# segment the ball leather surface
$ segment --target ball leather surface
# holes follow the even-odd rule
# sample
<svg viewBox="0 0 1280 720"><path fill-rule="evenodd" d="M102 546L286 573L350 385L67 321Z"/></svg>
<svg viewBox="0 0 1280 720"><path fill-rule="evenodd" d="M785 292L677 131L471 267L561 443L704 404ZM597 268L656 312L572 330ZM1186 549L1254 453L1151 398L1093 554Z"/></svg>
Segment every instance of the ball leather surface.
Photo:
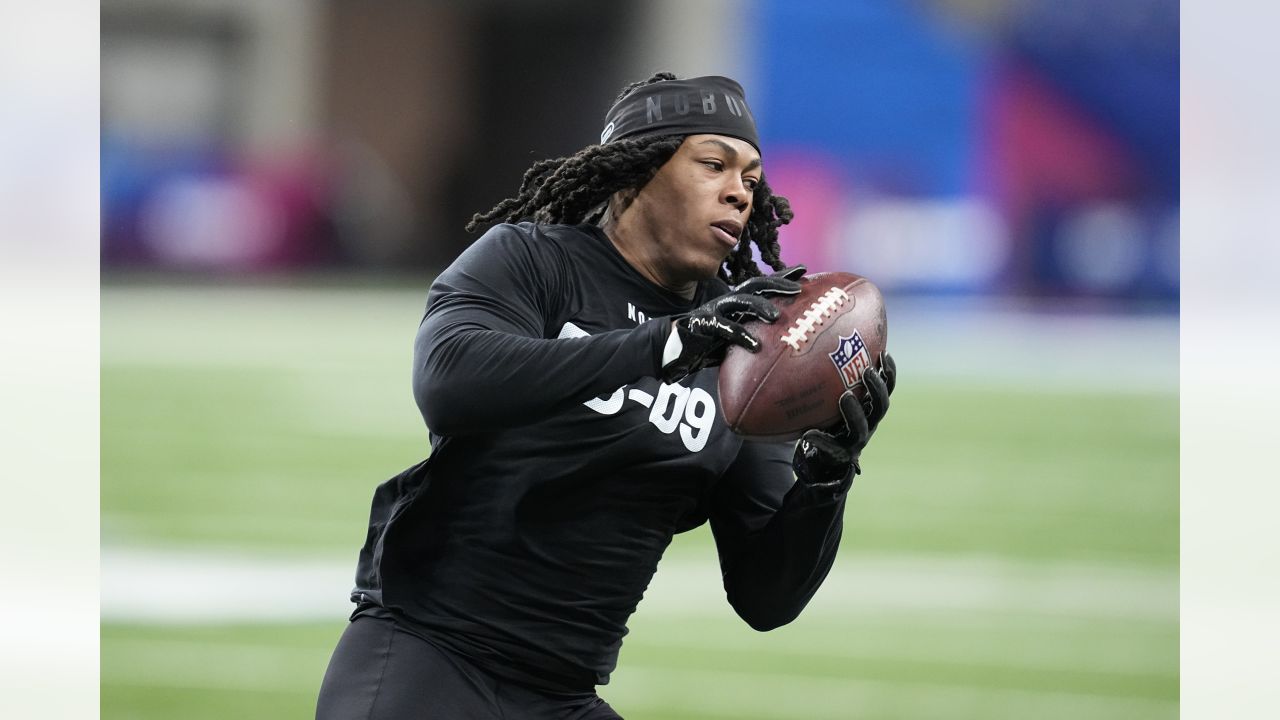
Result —
<svg viewBox="0 0 1280 720"><path fill-rule="evenodd" d="M776 323L753 321L745 325L762 343L758 354L736 346L730 348L721 366L718 380L721 412L732 431L751 439L778 440L796 439L808 429L842 427L837 399L850 388L861 401L867 393L860 374L869 367L877 367L887 344L887 323L882 294L872 282L857 274L832 272L803 277L799 295L768 297L781 311Z"/></svg>

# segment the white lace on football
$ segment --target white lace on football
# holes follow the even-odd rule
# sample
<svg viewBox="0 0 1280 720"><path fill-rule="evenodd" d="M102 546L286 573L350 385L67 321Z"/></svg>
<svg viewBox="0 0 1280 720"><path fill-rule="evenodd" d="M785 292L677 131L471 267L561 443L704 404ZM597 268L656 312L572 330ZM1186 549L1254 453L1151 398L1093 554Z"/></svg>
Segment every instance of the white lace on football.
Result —
<svg viewBox="0 0 1280 720"><path fill-rule="evenodd" d="M780 339L794 350L799 352L802 344L808 341L815 328L823 324L824 320L850 299L849 295L841 288L833 287L812 303L796 321Z"/></svg>

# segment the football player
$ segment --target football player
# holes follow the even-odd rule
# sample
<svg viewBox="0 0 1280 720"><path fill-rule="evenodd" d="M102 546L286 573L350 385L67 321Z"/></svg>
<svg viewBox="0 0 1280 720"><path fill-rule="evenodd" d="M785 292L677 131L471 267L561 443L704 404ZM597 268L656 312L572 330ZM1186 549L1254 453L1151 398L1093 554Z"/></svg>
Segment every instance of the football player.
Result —
<svg viewBox="0 0 1280 720"><path fill-rule="evenodd" d="M862 452L886 412L896 376L890 356L863 376L869 395L864 407L848 392L840 400L843 428L810 431L796 444L747 441L728 430L717 407L717 365L731 343L753 350L761 343L741 323L779 317L769 297L799 292L803 267L785 268L779 257L778 228L793 217L788 203L767 184L757 131L741 85L723 76L684 79L663 72L624 89L605 118L600 141L571 156L537 162L527 171L517 194L474 218L468 230L493 225L432 284L415 344L414 392L432 442L431 458L377 487L352 599L357 606L332 658L320 691L317 718L618 718L596 691L614 669L627 623L674 535L710 522L729 603L748 625L762 632L788 623L801 612L831 567L841 535L842 510ZM753 248L774 273L764 276L753 260Z"/></svg>

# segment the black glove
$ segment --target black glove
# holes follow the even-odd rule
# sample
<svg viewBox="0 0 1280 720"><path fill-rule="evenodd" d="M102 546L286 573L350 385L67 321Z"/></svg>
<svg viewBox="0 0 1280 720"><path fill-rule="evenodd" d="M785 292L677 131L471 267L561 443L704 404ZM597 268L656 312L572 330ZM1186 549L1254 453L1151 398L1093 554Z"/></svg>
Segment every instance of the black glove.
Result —
<svg viewBox="0 0 1280 720"><path fill-rule="evenodd" d="M891 355L883 352L879 368L864 371L862 380L867 390L867 399L860 403L850 389L841 396L839 406L845 426L832 432L815 429L805 432L797 444L793 460L793 468L799 482L837 494L848 489L854 476L860 473L859 456L889 408L889 400L896 383L896 366Z"/></svg>
<svg viewBox="0 0 1280 720"><path fill-rule="evenodd" d="M796 295L802 290L798 281L805 273L804 265L797 265L767 276L752 278L732 288L728 294L716 298L686 314L674 319L674 327L664 350L660 377L664 382L673 383L702 368L718 365L722 361L729 344L736 344L752 352L759 352L761 342L740 324L752 318L772 323L779 317L779 310L763 295Z"/></svg>

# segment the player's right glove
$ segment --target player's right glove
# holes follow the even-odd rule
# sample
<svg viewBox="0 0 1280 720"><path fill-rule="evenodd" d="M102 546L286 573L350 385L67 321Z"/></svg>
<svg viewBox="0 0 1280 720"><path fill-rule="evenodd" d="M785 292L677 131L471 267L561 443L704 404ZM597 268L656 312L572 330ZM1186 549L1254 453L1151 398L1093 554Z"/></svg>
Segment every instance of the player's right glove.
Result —
<svg viewBox="0 0 1280 720"><path fill-rule="evenodd" d="M846 491L852 483L853 477L861 472L858 458L888 410L890 396L896 384L896 365L891 355L883 353L879 369L863 372L862 380L867 390L867 399L860 403L852 391L846 391L838 402L845 427L833 432L814 429L805 432L797 443L792 466L798 481L808 486L836 494Z"/></svg>
<svg viewBox="0 0 1280 720"><path fill-rule="evenodd" d="M759 352L761 342L743 327L742 322L753 319L772 323L779 317L779 311L764 295L796 295L802 290L798 281L806 271L805 265L797 265L767 276L752 278L732 288L728 294L716 298L686 314L674 318L674 326L664 349L660 379L668 383L676 382L699 369L720 364L730 344L739 345L752 352Z"/></svg>

